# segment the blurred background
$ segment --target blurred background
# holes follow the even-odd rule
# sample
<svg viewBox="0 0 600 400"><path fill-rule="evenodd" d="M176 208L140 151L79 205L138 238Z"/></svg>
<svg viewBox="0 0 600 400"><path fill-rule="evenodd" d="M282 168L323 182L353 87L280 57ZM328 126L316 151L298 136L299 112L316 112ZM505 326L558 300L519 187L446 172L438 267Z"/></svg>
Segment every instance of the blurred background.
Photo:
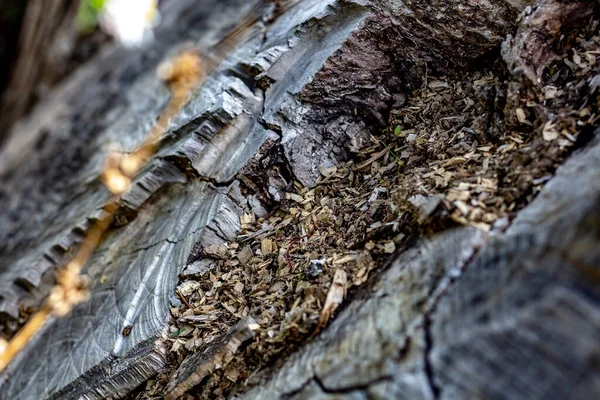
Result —
<svg viewBox="0 0 600 400"><path fill-rule="evenodd" d="M132 23L136 16L149 27L157 18L156 8L159 3L155 0L0 0L0 147L6 141L12 125L20 118L28 113L39 99L77 67L95 55L114 35L129 46L136 40L139 32L120 32L119 22L128 20L128 28L137 25ZM107 9L112 9L112 14L107 18Z"/></svg>
<svg viewBox="0 0 600 400"><path fill-rule="evenodd" d="M2 98L9 80L9 77L16 58L17 50L17 43L25 11L28 1L26 0L0 0L0 99ZM5 130L0 130L0 145L5 137ZM4 119L1 113L0 120Z"/></svg>

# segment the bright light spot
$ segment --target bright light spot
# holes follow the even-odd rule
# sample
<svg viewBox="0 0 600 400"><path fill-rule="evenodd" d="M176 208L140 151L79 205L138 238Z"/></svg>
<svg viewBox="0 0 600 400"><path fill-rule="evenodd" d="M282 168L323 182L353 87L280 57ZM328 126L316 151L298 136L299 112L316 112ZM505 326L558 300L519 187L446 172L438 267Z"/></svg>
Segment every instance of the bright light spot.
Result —
<svg viewBox="0 0 600 400"><path fill-rule="evenodd" d="M157 18L157 0L107 0L102 10L100 17L100 23L103 29L115 37L125 45L130 46L134 46L142 43L145 38L151 35L150 29Z"/></svg>

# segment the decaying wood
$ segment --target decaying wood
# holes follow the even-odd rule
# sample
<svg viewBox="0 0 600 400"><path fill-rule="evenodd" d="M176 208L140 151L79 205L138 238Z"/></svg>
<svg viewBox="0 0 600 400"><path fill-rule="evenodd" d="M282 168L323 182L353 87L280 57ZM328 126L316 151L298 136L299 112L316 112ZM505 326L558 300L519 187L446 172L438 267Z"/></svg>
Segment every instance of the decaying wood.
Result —
<svg viewBox="0 0 600 400"><path fill-rule="evenodd" d="M533 399L560 398L591 399L598 395L598 365L589 362L597 353L596 334L600 326L598 267L600 263L598 228L600 189L600 141L597 137L593 146L577 155L558 171L557 177L521 215L505 234L489 238L475 229L458 229L426 241L401 255L375 284L367 300L352 302L319 337L290 359L270 380L238 398L257 399L407 398L412 399L488 398ZM586 185L582 192L574 188Z"/></svg>
<svg viewBox="0 0 600 400"><path fill-rule="evenodd" d="M524 20L515 36L509 35L502 47L504 59L513 73L522 73L535 84L540 83L544 71L552 62L560 59L555 49L561 47L560 41L567 37L588 21L593 12L593 0L584 0L563 2L559 0L547 0L539 3L535 11L525 10Z"/></svg>
<svg viewBox="0 0 600 400"><path fill-rule="evenodd" d="M85 270L92 280L92 299L65 318L52 321L0 377L0 398L102 398L127 394L166 365L168 356L162 343L179 276L207 277L221 255L223 244L235 238L248 215L265 217L267 206L282 201L295 180L306 186L314 185L323 170L349 158L358 147L385 126L392 105L407 98L402 92L426 86L428 74L466 68L497 50L509 34L515 34L519 17L536 0L454 0L445 2L357 0L303 0L275 18L268 12L255 23L172 123L155 156L124 195L115 225ZM578 398L598 392L595 335L599 326L597 287L598 245L600 145L595 141L566 164L540 197L515 220L506 233L491 236L472 228L457 229L418 243L401 254L362 297L349 303L335 320L264 383L239 397L256 398L501 398L544 398L568 392ZM169 100L169 92L153 72L158 64L176 51L191 44L208 54L258 1L167 1L155 41L133 52L112 45L67 80L18 125L0 157L0 314L8 326L19 319L20 308L39 305L53 282L53 270L70 256L109 196L99 180L104 156L109 149L133 150L139 144ZM185 362L170 387L174 397L203 379L203 373L180 387L187 378L186 367L208 366L201 350ZM504 52L529 63L519 35L514 42L506 41ZM582 12L565 21L584 20L593 4L582 0L573 12ZM260 162L268 158L272 168L262 171ZM270 151L258 161L252 158L267 147ZM246 171L260 171L252 182Z"/></svg>
<svg viewBox="0 0 600 400"><path fill-rule="evenodd" d="M247 317L234 326L230 330L222 339L215 343L210 343L203 352L198 352L184 361L177 371L166 391L166 400L173 400L177 399L187 391L198 384L205 378L216 370L221 369L228 364L238 351L239 347L254 336L254 331L259 328L253 318Z"/></svg>

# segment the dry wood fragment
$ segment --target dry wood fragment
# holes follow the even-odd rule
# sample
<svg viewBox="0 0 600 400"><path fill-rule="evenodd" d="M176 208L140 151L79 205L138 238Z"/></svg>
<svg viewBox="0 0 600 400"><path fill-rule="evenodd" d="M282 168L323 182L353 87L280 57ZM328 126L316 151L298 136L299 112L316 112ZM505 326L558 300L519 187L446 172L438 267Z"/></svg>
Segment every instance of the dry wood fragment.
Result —
<svg viewBox="0 0 600 400"><path fill-rule="evenodd" d="M332 284L330 288L323 308L320 317L318 324L313 332L313 336L317 334L327 323L331 316L343 301L346 293L347 273L342 268L338 268L335 272Z"/></svg>
<svg viewBox="0 0 600 400"><path fill-rule="evenodd" d="M273 241L274 240L268 239L270 238L266 238L261 241L261 252L263 256L270 254L276 251L276 247Z"/></svg>
<svg viewBox="0 0 600 400"><path fill-rule="evenodd" d="M166 388L166 400L174 400L180 398L183 394L201 382L205 378L217 370L222 369L229 363L242 345L253 337L259 326L252 317L246 317L233 327L220 339L206 346L204 350L196 353L184 360L184 361L176 372L171 380L171 384Z"/></svg>

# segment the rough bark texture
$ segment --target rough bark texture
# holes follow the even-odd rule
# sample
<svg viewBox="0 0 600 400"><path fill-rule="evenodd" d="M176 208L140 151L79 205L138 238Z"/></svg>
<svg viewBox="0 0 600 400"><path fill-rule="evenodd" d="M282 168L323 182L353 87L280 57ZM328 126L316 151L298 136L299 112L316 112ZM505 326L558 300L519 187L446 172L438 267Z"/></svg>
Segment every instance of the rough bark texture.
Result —
<svg viewBox="0 0 600 400"><path fill-rule="evenodd" d="M199 383L217 369L221 369L225 365L232 359L242 345L254 336L253 325L257 326L255 321L251 317L247 317L234 326L230 330L222 339L215 343L211 343L203 352L198 352L184 361L173 378L167 389L167 400L175 400L179 398L187 391Z"/></svg>
<svg viewBox="0 0 600 400"><path fill-rule="evenodd" d="M387 113L403 90L418 88L428 72L461 69L497 50L507 35L514 32L518 15L534 0L371 1L363 0L303 0L273 21L259 21L203 85L169 128L156 156L123 197L118 221L85 269L92 280L92 299L63 319L51 321L0 377L0 398L102 398L126 394L165 365L166 357L160 341L179 274L201 270L199 249L235 238L243 211L253 209L259 216L262 204L279 201L293 178L310 187L322 170L347 158L353 149L387 122ZM320 336L295 355L264 385L240 396L259 399L292 398L413 398L591 398L600 392L597 337L600 321L598 282L600 201L600 146L596 140L567 163L536 201L522 213L505 234L491 237L471 228L454 230L418 244L401 254L361 300L353 301ZM0 314L7 322L18 318L20 306L38 303L47 293L55 267L69 257L109 195L98 180L104 155L111 146L131 151L140 143L166 103L170 94L153 72L160 61L191 42L207 54L255 4L245 0L167 1L155 41L134 52L110 46L57 89L16 129L0 156ZM274 156L285 168L264 173L264 182L245 183L256 191L243 197L238 188L249 162L265 143L276 143Z"/></svg>
<svg viewBox="0 0 600 400"><path fill-rule="evenodd" d="M461 229L444 233L403 253L379 279L364 300L354 301L319 338L289 360L268 383L239 397L243 399L332 399L336 398L365 399L375 398L442 399L484 398L489 399L593 399L599 392L596 334L600 326L598 271L600 260L598 228L600 189L600 140L596 138L590 148L576 155L562 167L538 199L522 212L505 234L488 238L477 230Z"/></svg>

